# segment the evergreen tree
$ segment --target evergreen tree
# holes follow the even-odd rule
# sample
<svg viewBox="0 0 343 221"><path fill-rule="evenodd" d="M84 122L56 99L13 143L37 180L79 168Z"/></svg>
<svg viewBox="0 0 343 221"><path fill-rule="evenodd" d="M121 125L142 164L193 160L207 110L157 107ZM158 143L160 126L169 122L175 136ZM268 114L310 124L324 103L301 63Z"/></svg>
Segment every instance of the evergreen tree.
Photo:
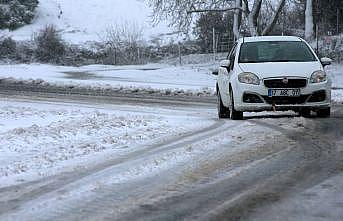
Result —
<svg viewBox="0 0 343 221"><path fill-rule="evenodd" d="M13 30L19 27L30 23L34 17L35 14L35 10L38 5L38 0L0 0L0 29L8 29Z"/></svg>

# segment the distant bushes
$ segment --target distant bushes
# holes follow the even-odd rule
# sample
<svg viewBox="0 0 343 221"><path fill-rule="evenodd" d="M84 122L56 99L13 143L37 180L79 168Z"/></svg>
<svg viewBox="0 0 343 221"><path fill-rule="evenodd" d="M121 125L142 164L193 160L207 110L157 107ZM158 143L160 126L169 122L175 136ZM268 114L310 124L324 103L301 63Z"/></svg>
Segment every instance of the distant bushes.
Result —
<svg viewBox="0 0 343 221"><path fill-rule="evenodd" d="M0 3L0 29L8 29L13 30L24 25L29 24L30 24L33 19L35 15L35 10L38 5L38 0L1 0Z"/></svg>
<svg viewBox="0 0 343 221"><path fill-rule="evenodd" d="M343 60L343 35L340 35L336 36L327 36L320 39L319 44L319 50L320 56L325 56L329 57L337 62L341 63Z"/></svg>
<svg viewBox="0 0 343 221"><path fill-rule="evenodd" d="M0 59L2 63L30 63L32 62L47 63L62 65L77 66L93 64L124 65L145 64L149 62L157 62L167 57L169 58L178 57L180 51L182 55L197 53L201 50L196 43L191 41L185 42L181 45L174 43L170 43L162 46L156 43L148 44L142 40L141 32L137 28L130 29L122 27L118 29L111 29L108 33L107 39L102 42L91 42L81 45L77 45L69 44L64 41L56 28L52 25L48 25L38 32L34 34L32 41L16 41L9 37L0 37Z"/></svg>

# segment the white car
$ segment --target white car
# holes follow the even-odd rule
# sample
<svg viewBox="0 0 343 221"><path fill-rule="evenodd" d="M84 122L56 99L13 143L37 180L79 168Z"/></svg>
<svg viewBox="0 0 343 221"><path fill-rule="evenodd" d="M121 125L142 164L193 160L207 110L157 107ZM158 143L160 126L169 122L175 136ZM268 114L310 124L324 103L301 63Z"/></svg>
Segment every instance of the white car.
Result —
<svg viewBox="0 0 343 221"><path fill-rule="evenodd" d="M252 37L242 38L238 40L229 54L226 60L221 61L219 70L213 74L218 75L216 88L218 97L218 114L220 118L242 119L245 111L254 112L258 111L283 110L293 110L300 113L303 116L310 116L311 111L315 111L318 117L330 117L331 93L331 81L325 72L324 66L331 64L331 59L327 58L319 59L309 44L299 37L287 36L269 36L267 37Z"/></svg>

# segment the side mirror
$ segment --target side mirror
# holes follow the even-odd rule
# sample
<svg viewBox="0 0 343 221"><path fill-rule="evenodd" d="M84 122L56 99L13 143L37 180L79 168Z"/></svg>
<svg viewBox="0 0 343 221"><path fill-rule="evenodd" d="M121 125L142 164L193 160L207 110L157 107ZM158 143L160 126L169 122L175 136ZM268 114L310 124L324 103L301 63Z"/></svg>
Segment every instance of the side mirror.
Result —
<svg viewBox="0 0 343 221"><path fill-rule="evenodd" d="M321 62L324 67L332 64L333 60L332 62L332 59L325 57L324 57L320 59Z"/></svg>
<svg viewBox="0 0 343 221"><path fill-rule="evenodd" d="M228 68L230 65L230 60L222 60L220 63L220 67Z"/></svg>
<svg viewBox="0 0 343 221"><path fill-rule="evenodd" d="M217 70L213 71L212 70L212 74L217 76L219 73L219 71Z"/></svg>

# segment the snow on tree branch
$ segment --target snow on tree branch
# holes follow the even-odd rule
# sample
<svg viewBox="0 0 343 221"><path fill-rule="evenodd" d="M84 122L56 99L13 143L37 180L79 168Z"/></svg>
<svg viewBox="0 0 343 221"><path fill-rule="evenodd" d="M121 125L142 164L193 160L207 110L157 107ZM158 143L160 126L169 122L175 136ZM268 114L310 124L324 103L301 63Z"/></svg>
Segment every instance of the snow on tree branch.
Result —
<svg viewBox="0 0 343 221"><path fill-rule="evenodd" d="M231 8L217 9L196 9L187 11L188 14L194 13L209 12L223 12L235 10L243 10L243 8L241 7L229 7Z"/></svg>
<svg viewBox="0 0 343 221"><path fill-rule="evenodd" d="M262 32L262 35L266 35L270 33L275 25L282 10L282 9L284 6L286 2L285 0L280 0L280 1L274 14L272 18L268 24L264 29Z"/></svg>

